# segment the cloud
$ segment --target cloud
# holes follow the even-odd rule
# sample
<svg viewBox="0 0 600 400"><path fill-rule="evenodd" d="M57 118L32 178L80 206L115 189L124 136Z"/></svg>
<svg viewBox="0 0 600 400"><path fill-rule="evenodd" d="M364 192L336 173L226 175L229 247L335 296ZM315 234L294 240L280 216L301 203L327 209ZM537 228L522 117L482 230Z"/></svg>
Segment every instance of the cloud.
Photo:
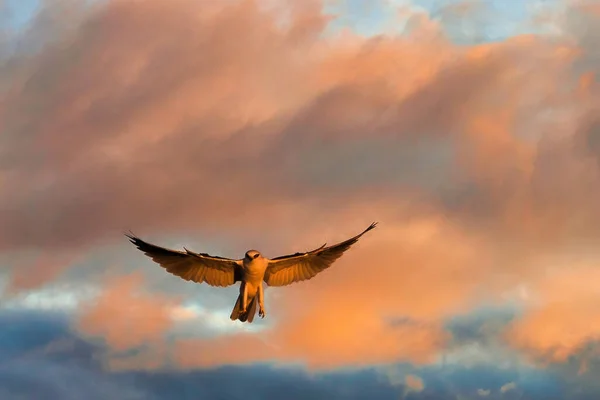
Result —
<svg viewBox="0 0 600 400"><path fill-rule="evenodd" d="M469 235L445 226L440 215L411 223L409 230L393 228L416 209L411 204L398 216L397 192L414 184L408 173L391 192L376 198L358 189L381 173L382 169L363 170L366 178L358 181L329 165L349 166L353 159L333 148L348 142L356 154L371 137L382 138L366 156L364 167L372 166L380 148L399 145L421 133L426 137L456 123L460 106L469 94L459 89L461 79L474 75L474 93L482 89L487 72L466 61L447 73L441 70L456 50L436 41L423 48L403 39L379 40L352 39L348 48L330 51L319 35L325 20L316 7L296 12L286 28L279 27L275 17L261 12L251 2L241 2L199 16L198 2L183 2L166 10L161 2L151 1L138 8L127 2L111 2L83 13L76 28L55 38L62 51L50 45L30 57L14 59L29 76L15 82L5 96L5 142L17 156L5 157L7 195L0 200L6 213L0 233L0 244L7 252L35 247L59 254L74 249L83 251L131 226L138 231L205 229L207 233L273 220L272 231L312 219L302 230L306 238L321 229L325 240L335 240L342 228L351 234L362 225L353 216L363 211L365 224L372 219L374 199L379 205L376 215L385 218L390 230L377 233L386 244L368 253L355 253L356 261L338 265L346 271L340 277L324 273L319 283L290 290L272 311L281 321L271 334L284 359L334 366L348 362L363 364L404 357L420 362L433 359L446 338L440 324L429 320L463 305L475 281L451 277L469 275L459 265L476 256L460 242ZM130 298L128 283L109 288L79 324L85 332L104 335L119 350L159 336L159 330L170 327L166 313L155 301ZM120 314L116 306L123 295L156 317L139 338L129 330L129 314ZM400 59L437 57L430 71L419 72L415 84L401 75L412 68L394 71ZM439 251L425 259L415 250L396 250L399 237L422 249L434 244ZM236 362L235 354L246 360L242 344L229 361L204 352L197 364ZM398 165L395 151L385 155L394 172L413 162L409 150ZM347 203L327 219L313 218L342 199ZM419 296L419 287L436 287L441 300ZM385 319L408 316L416 323L390 326ZM356 344L365 332L378 341L378 347ZM331 190L312 184L312 174L325 172L323 184ZM397 267L417 262L421 265L420 275ZM323 163L306 175L306 157ZM446 290L444 279L451 279L466 291ZM424 118L441 101L439 120ZM436 244L429 235L448 235L447 244ZM363 264L378 264L378 270L365 276ZM400 289L389 274L404 282L401 296L391 296ZM331 312L346 316L340 323L331 321ZM364 289L365 282L378 286L377 294ZM336 334L326 338L320 333L325 326ZM424 297L415 310L412 303L414 296ZM392 173L375 187L397 179ZM189 365L189 352L183 352L183 365ZM328 148L321 145L323 136L332 142ZM239 32L253 31L239 42ZM14 72L10 68L1 74L8 79ZM375 126L368 138L363 128ZM437 271L443 257L448 267ZM156 36L157 31L169 32L168 37ZM313 247L312 239L299 244ZM118 323L108 318L115 311ZM45 283L42 274L35 284Z"/></svg>
<svg viewBox="0 0 600 400"><path fill-rule="evenodd" d="M321 39L318 34L327 20L315 6L297 12L285 29L278 26L276 16L263 13L249 2L232 3L219 13L216 9L199 15L204 6L186 0L167 10L156 1L145 2L143 14L129 2L111 2L84 12L76 30L59 37L62 53L49 46L21 62L27 84L14 83L5 95L5 148L12 149L5 159L7 195L2 198L3 209L15 210L4 217L1 245L6 249L40 246L46 248L81 247L110 237L130 226L138 229L189 229L201 222L206 230L229 229L235 224L296 213L315 197L343 196L373 182L399 189L422 184L433 174L437 182L447 178L443 170L427 171L428 154L415 157L410 151L434 133L446 135L430 144L441 147L466 146L483 156L478 137L447 138L473 120L487 121L486 101L497 89L506 88L494 96L510 96L528 73L511 66L516 59L527 65L532 46L545 54L545 47L534 40L513 41L464 50L440 39L416 43L403 37L374 39L351 38L345 46L341 39ZM527 85L536 87L556 77L552 68ZM345 154L359 151L370 140L374 147L360 155L364 163ZM377 159L381 149L406 147L407 154L392 152ZM332 190L326 191L311 183L318 174ZM515 152L517 144L499 137L507 153ZM412 182L405 167L414 168L423 178ZM509 168L507 154L496 157L499 168ZM497 146L492 135L486 135L487 147ZM517 75L506 86L502 82L502 76ZM14 79L12 68L2 73L5 79ZM253 189L261 195L237 197ZM169 35L156 36L157 25ZM253 32L239 40L238 31ZM355 150L335 150L335 146L347 146ZM309 157L314 167L305 168Z"/></svg>
<svg viewBox="0 0 600 400"><path fill-rule="evenodd" d="M405 378L405 384L407 388L411 391L417 392L421 392L424 388L425 387L422 379L419 377L415 375L407 375Z"/></svg>
<svg viewBox="0 0 600 400"><path fill-rule="evenodd" d="M86 335L103 338L109 346L118 352L136 348L145 344L157 345L163 335L173 324L173 310L176 304L173 299L142 292L142 276L136 273L129 276L121 276L117 277L105 287L99 296L81 307L80 316L76 323L77 329Z"/></svg>
<svg viewBox="0 0 600 400"><path fill-rule="evenodd" d="M53 398L74 399L84 396L93 399L113 398L132 399L148 398L144 393L132 385L104 375L94 366L94 347L68 331L68 320L65 315L49 312L43 314L32 312L1 312L0 319L4 328L0 337L0 394L4 398L14 399L29 398L49 399Z"/></svg>
<svg viewBox="0 0 600 400"><path fill-rule="evenodd" d="M27 290L37 288L47 282L57 279L63 271L81 259L81 255L78 256L74 254L63 253L58 254L42 255L37 255L33 260L28 263L22 264L15 268L8 281L6 290L9 294Z"/></svg>
<svg viewBox="0 0 600 400"><path fill-rule="evenodd" d="M125 399L155 399L213 397L264 399L285 397L292 399L313 398L317 399L336 398L385 399L400 396L405 385L395 386L370 369L309 374L298 368L274 368L262 365L229 367L181 372L164 370L121 372L107 371L100 362L100 354L111 351L98 342L88 342L71 329L67 316L52 312L41 313L27 312L2 312L0 316L0 322L4 328L0 333L0 393L4 398L69 399L85 398L98 399L112 398ZM428 386L411 392L406 398L415 399L454 399L469 386L465 381L464 376L480 381L506 380L506 371L501 369L468 371L463 375L454 371L451 375L436 368L416 370L409 365L399 366L408 378L405 383L418 389L420 381L428 381ZM549 386L538 392L525 392L532 400L552 398L553 393L565 394ZM447 382L439 379L445 374L449 376ZM518 399L507 393L507 399Z"/></svg>
<svg viewBox="0 0 600 400"><path fill-rule="evenodd" d="M505 393L511 390L512 390L516 389L516 385L514 382L510 382L505 384L500 388L500 392L503 393Z"/></svg>
<svg viewBox="0 0 600 400"><path fill-rule="evenodd" d="M462 278L461 263L471 257L469 249L463 248L459 236L455 238L433 220L426 224L413 224L397 230L378 228L378 244L365 237L352 253L353 260L340 260L337 269L322 273L317 280L285 289L267 288L266 293L267 310L277 322L258 334L222 337L215 341L191 340L181 343L177 358L185 368L222 363L226 364L256 360L298 362L317 369L332 368L343 365L365 365L402 359L423 363L434 361L450 339L439 319L454 312L468 304L471 281L464 282L463 291L445 290L446 284ZM397 262L388 262L395 257L410 265L423 246L436 249L428 259L422 258L419 272L403 271L404 283L386 280L381 276L395 276L398 266ZM422 284L438 292L438 297L434 298L418 290ZM399 242L407 243L397 255L390 252L390 247ZM377 273L365 273L365 265L378 265ZM439 267L441 258L446 261L446 270ZM353 297L353 293L362 293L359 303ZM447 238L443 247L438 236ZM372 341L364 342L362 337L371 337ZM330 318L334 314L344 318ZM402 292L398 294L397 287L402 287ZM365 250L359 253L358 246Z"/></svg>
<svg viewBox="0 0 600 400"><path fill-rule="evenodd" d="M597 336L596 328L584 321L594 315L592 290L573 291L568 282L587 287L594 269L578 269L550 283L541 278L546 260L584 251L592 257L600 219L598 208L597 94L593 25L586 34L565 22L562 36L522 35L491 43L457 46L432 17L421 11L404 34L365 38L350 32L326 34L328 18L317 1L265 9L250 0L218 4L185 0L168 7L158 0L141 2L111 1L72 9L46 7L0 67L0 248L9 259L10 290L26 292L82 272L78 262L98 250L98 272L127 246L120 233L128 228L153 241L172 240L172 235L214 238L215 244L188 246L197 251L227 250L232 258L253 246L276 256L347 238L375 219L382 223L331 269L313 280L286 289L267 289L268 324L260 331L166 341L184 317L200 321L204 316L183 312L168 292L197 287L164 275L151 290L149 282L134 275L108 283L96 301L83 308L75 325L82 333L101 337L124 356L109 359L116 370L173 364L185 368L272 361L303 364L318 369L408 361L421 364L434 363L445 350L459 342L446 320L486 304L502 302L518 286L540 291L540 304L525 304L524 314L511 325L508 342L518 349L561 362ZM234 306L234 288L214 294L221 308ZM118 267L129 271L143 262L159 274L164 272L136 252L137 260ZM155 350L125 352L153 342ZM571 265L567 260L556 268L567 271ZM559 300L545 285L555 285ZM215 293L200 287L198 293Z"/></svg>
<svg viewBox="0 0 600 400"><path fill-rule="evenodd" d="M600 327L595 323L598 305L600 300L593 283L597 279L598 271L595 266L581 266L571 263L570 269L549 270L546 278L540 281L535 291L535 299L523 315L512 323L506 333L507 340L515 346L522 349L534 358L542 361L565 362L571 357L586 349L587 344L597 341L600 336Z"/></svg>
<svg viewBox="0 0 600 400"><path fill-rule="evenodd" d="M249 1L232 5L216 15L202 14L203 6L194 1L183 1L176 7L164 8L158 1L143 4L144 12L138 15L138 7L128 2L111 2L86 14L75 32L59 41L65 52L56 52L50 47L23 62L23 69L30 72L25 86L14 83L5 96L6 114L12 116L2 124L6 143L12 151L5 158L5 169L15 174L5 184L23 194L3 197L4 209L18 208L14 213L7 213L3 233L10 225L15 230L2 236L3 247L25 246L64 247L79 246L129 226L141 227L151 221L147 216L158 211L178 225L184 213L188 219L192 209L206 209L230 199L232 207L240 202L234 194L250 187L254 171L246 170L262 153L259 138L267 133L274 112L284 112L286 99L275 89L283 83L288 89L290 107L301 101L291 86L306 91L301 75L277 78L267 70L284 68L290 73L299 68L292 59L303 47L301 39L289 44L294 26L284 32L276 30L274 19L262 14ZM39 159L42 142L44 163L24 162L13 154ZM169 33L168 38L149 37L157 25ZM253 31L245 44L238 40L240 31ZM230 172L220 178L210 172L224 167ZM180 201L183 213L179 216L170 211ZM33 196L45 197L44 208ZM212 187L212 195L207 197L207 187ZM6 79L11 79L10 70L4 73ZM163 192L159 199L150 193ZM177 59L177 63L166 62L168 58ZM31 182L21 181L26 175Z"/></svg>

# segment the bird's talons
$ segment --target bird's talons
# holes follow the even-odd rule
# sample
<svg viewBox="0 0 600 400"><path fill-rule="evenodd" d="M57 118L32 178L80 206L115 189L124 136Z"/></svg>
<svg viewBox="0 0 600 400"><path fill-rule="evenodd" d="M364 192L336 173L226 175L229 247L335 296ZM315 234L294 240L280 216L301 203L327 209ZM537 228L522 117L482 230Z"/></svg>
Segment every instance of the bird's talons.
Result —
<svg viewBox="0 0 600 400"><path fill-rule="evenodd" d="M259 310L259 316L264 319L265 315L266 317L266 311L265 313L264 307L261 306Z"/></svg>

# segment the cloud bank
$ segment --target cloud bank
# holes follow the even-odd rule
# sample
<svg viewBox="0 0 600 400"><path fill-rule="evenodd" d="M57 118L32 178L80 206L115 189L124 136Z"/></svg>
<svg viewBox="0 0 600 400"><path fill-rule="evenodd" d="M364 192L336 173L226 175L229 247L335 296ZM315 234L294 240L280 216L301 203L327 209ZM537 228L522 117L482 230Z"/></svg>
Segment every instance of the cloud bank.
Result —
<svg viewBox="0 0 600 400"><path fill-rule="evenodd" d="M47 2L26 31L8 34L0 53L0 245L6 296L25 295L51 286L92 282L100 292L92 302L81 302L71 324L80 336L100 338L112 351L105 359L107 367L118 370L167 368L186 369L257 363L301 364L315 370L403 363L437 366L450 352L468 350L447 321L487 306L517 308L510 320L468 342L495 346L541 368L559 368L574 379L596 370L598 329L595 324L598 300L595 288L600 215L597 59L597 13L586 4L550 7L536 16L537 33L515 34L499 41L456 42L446 12L438 15L410 8L400 8L397 17L404 31L366 37L351 30L329 30L336 16L325 13L322 3L229 1L220 3L113 0L86 5L82 2ZM182 237L198 239L190 248L236 258L252 246L271 256L303 250L355 234L374 219L381 226L332 268L309 282L283 289L267 289L269 320L256 331L231 330L207 337L207 320L199 317L177 321L172 310L191 302L215 309L213 319L234 305L235 289L216 292L165 276L126 244L121 233L129 228L150 241L173 244ZM429 382L406 381L408 397L428 394Z"/></svg>

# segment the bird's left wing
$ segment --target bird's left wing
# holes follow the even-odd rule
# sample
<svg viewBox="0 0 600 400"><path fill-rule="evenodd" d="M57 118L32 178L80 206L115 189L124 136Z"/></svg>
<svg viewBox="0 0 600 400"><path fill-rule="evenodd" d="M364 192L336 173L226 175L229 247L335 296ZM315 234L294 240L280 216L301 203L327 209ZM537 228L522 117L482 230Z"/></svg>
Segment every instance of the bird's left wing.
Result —
<svg viewBox="0 0 600 400"><path fill-rule="evenodd" d="M164 268L170 273L189 281L193 281L199 283L205 282L212 286L224 287L232 285L241 279L241 261L200 253L196 253L184 248L185 252L165 248L152 244L146 242L132 234L125 234L135 246L154 261Z"/></svg>
<svg viewBox="0 0 600 400"><path fill-rule="evenodd" d="M375 227L378 223L372 223L369 227L359 234L338 244L327 247L324 245L314 250L308 252L278 257L270 260L264 276L264 281L270 286L285 286L297 282L310 279L330 266L363 235Z"/></svg>

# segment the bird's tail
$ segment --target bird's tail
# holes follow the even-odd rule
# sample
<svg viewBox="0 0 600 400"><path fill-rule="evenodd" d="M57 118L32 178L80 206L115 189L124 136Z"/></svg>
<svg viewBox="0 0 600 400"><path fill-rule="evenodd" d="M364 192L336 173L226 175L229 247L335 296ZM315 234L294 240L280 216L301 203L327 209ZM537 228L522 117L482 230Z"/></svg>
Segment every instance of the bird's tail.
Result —
<svg viewBox="0 0 600 400"><path fill-rule="evenodd" d="M232 312L230 316L230 319L234 321L238 319L240 314L241 306L241 298L242 300L241 293L237 298L237 300L233 308Z"/></svg>
<svg viewBox="0 0 600 400"><path fill-rule="evenodd" d="M242 322L246 322L250 323L253 321L256 310L256 306L257 302L256 300L256 296L252 298L247 306L247 311L244 313L241 312L242 301L242 295L239 295L235 305L230 316L230 320L238 320L238 319Z"/></svg>

